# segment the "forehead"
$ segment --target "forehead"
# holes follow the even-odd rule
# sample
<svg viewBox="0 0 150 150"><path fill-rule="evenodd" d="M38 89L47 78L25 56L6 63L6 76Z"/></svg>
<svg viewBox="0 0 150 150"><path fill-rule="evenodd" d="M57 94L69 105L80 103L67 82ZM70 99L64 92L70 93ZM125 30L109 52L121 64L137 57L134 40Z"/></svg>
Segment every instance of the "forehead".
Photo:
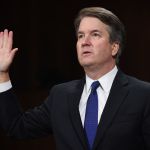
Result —
<svg viewBox="0 0 150 150"><path fill-rule="evenodd" d="M82 18L82 19L80 23L78 31L79 29L79 31L92 30L90 29L95 30L107 30L108 29L108 25L104 24L102 21L95 17L86 17Z"/></svg>

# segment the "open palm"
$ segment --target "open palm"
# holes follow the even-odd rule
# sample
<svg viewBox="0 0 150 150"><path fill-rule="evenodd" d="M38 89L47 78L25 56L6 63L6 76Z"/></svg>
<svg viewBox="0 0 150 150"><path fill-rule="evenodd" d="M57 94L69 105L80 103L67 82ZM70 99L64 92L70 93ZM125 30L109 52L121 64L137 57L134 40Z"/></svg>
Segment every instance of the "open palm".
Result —
<svg viewBox="0 0 150 150"><path fill-rule="evenodd" d="M0 32L0 72L7 72L11 63L12 63L13 59L15 54L18 49L19 48L16 48L12 49L13 41L13 32L11 31L7 31L9 30L5 29L4 32Z"/></svg>

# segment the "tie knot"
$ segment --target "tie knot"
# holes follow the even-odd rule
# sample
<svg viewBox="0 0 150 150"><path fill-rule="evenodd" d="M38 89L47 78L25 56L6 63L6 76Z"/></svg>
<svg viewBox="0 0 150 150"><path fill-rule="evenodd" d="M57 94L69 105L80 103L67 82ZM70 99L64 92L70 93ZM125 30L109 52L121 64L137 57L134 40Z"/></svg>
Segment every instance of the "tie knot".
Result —
<svg viewBox="0 0 150 150"><path fill-rule="evenodd" d="M91 86L93 91L97 91L96 90L99 86L100 85L99 81L94 81Z"/></svg>

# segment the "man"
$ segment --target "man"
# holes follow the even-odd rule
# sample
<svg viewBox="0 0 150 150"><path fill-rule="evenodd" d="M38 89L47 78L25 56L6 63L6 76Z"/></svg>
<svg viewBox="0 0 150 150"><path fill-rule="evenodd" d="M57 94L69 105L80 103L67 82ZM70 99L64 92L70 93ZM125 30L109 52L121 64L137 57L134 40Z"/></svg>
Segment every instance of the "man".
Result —
<svg viewBox="0 0 150 150"><path fill-rule="evenodd" d="M89 8L85 8L80 11L75 21L75 25L77 37L77 49L78 59L85 72L85 78L57 85L52 88L49 95L42 105L24 113L21 111L17 101L11 89L11 85L8 70L11 63L18 48L12 49L12 32L7 30L0 33L0 87L1 91L0 98L0 125L7 131L9 135L18 138L35 138L45 136L49 134L53 134L56 141L57 150L150 150L150 84L126 75L119 69L117 67L119 56L124 46L125 34L124 27L118 17L108 10L98 7L91 7ZM93 88L95 83L98 84Z"/></svg>

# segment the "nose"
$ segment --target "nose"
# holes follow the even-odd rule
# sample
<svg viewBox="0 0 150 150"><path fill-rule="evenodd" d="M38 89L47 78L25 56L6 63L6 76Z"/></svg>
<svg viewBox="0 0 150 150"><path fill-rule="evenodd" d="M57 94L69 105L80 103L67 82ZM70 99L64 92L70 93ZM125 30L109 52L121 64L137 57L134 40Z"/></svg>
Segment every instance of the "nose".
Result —
<svg viewBox="0 0 150 150"><path fill-rule="evenodd" d="M86 35L83 40L82 42L82 46L89 45L91 45L91 39L89 35Z"/></svg>

